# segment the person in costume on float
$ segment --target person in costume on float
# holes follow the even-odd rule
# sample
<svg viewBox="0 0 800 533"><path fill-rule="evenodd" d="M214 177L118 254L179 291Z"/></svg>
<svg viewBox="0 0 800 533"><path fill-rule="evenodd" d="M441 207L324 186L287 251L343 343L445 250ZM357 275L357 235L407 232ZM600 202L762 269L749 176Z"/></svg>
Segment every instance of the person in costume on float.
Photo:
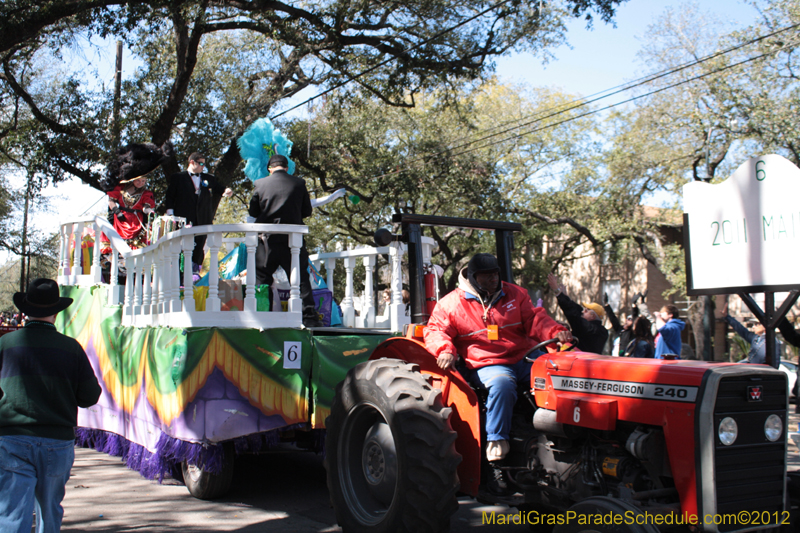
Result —
<svg viewBox="0 0 800 533"><path fill-rule="evenodd" d="M149 244L149 240L146 234L146 216L154 213L155 203L153 193L146 189L147 181L147 176L139 176L132 179L124 180L108 194L108 203L109 209L113 216L113 227L121 237L126 240L132 249L141 248Z"/></svg>
<svg viewBox="0 0 800 533"><path fill-rule="evenodd" d="M288 160L285 156L276 154L271 157L268 164L269 176L256 181L249 209L250 216L254 217L256 223L279 224L303 224L303 219L312 215L312 203L304 180L288 173ZM288 275L291 271L291 254L287 234L260 235L256 255L256 285L272 285L274 272L280 265ZM300 296L303 301L303 322L306 327L319 327L323 324L317 315L307 267L303 269L308 263L308 254L304 242L300 249Z"/></svg>
<svg viewBox="0 0 800 533"><path fill-rule="evenodd" d="M190 155L186 171L172 175L165 196L165 202L166 214L186 218L186 226L212 225L215 212L215 204L213 200L213 196L229 197L233 194L232 190L221 185L216 177L206 172L206 158L202 153L196 152ZM208 235L195 235L195 244L191 258L194 272L199 273L204 257L204 247Z"/></svg>
<svg viewBox="0 0 800 533"><path fill-rule="evenodd" d="M303 224L303 220L312 214L312 209L325 205L345 196L346 191L342 188L323 198L311 199L304 180L294 176L295 163L287 157L291 152L292 142L273 126L269 119L261 118L254 121L237 141L242 159L247 162L244 171L245 175L254 183L253 192L248 211L247 223ZM291 272L291 257L287 234L260 235L256 256L256 285L271 285L274 280L274 273L280 266L290 278ZM322 323L314 301L310 280L308 254L304 243L300 250L300 295L303 302L303 323L308 327L320 327Z"/></svg>
<svg viewBox="0 0 800 533"><path fill-rule="evenodd" d="M100 181L101 188L108 196L108 205L114 230L134 249L147 245L145 217L147 212L152 212L155 206L153 194L146 189L146 176L174 154L171 143L166 142L160 147L150 144L131 143L116 151L115 157L107 166L106 174ZM108 256L111 252L111 244L103 234L101 240L101 255ZM100 260L105 272L110 268L110 261L107 257Z"/></svg>

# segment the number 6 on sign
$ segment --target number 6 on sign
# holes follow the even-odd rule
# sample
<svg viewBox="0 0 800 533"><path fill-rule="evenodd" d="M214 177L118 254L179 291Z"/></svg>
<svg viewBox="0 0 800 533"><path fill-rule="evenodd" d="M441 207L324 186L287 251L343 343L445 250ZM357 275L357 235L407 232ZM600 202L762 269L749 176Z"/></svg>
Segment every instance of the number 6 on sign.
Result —
<svg viewBox="0 0 800 533"><path fill-rule="evenodd" d="M283 360L283 365L284 369L301 369L302 349L302 343L300 342L284 341Z"/></svg>

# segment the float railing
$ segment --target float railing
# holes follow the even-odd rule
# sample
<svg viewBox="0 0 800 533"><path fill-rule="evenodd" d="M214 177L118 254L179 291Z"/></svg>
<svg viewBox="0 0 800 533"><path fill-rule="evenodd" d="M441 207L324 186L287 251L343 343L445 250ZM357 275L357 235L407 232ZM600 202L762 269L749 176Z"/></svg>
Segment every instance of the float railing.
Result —
<svg viewBox="0 0 800 533"><path fill-rule="evenodd" d="M300 273L299 254L303 236L309 232L307 226L245 223L187 227L167 233L154 243L142 249L131 250L106 220L99 217L84 217L62 223L58 280L61 285L89 286L102 284L102 268L100 262L100 233L105 232L115 253L110 254L111 265L107 280L109 304L123 306L123 324L137 326L204 327L210 326L250 328L299 327L302 323L302 304L299 287ZM406 245L396 242L382 248L368 247L309 255L309 259L319 271L325 265L328 289L334 290L334 271L339 260L345 268L345 293L341 305L344 327L383 329L402 332L403 325L410 322L402 295L402 259L407 250ZM255 256L259 234L283 234L288 236L292 259L288 312L258 311L255 290ZM219 253L222 243L246 243L247 265L241 311L222 311L219 295ZM179 256L191 257L195 235L206 235L210 259L207 294L204 306L196 304L196 284L189 273L182 281ZM373 279L378 255L389 255L391 296L388 315L377 316L374 301ZM353 272L359 259L365 268L363 304L358 314L355 309ZM423 262L429 263L434 241L426 236L423 240ZM126 268L125 285L119 285L119 257ZM245 237L223 238L224 234L236 233Z"/></svg>
<svg viewBox="0 0 800 533"><path fill-rule="evenodd" d="M308 226L269 224L229 224L186 227L166 234L152 245L132 251L104 219L96 217L62 223L59 282L66 285L95 285L101 283L100 253L99 238L94 239L92 266L88 275L83 273L84 265L81 255L81 246L75 246L75 242L83 242L87 224L91 224L96 237L102 232L108 236L112 247L108 302L112 305L122 305L122 324L136 326L265 328L284 327L300 327L302 323L302 304L299 287L300 271L299 256L303 235L308 233ZM290 289L287 312L257 311L255 257L259 234L280 234L288 236L291 258ZM219 293L219 250L225 233L243 233L247 252L247 270L244 281L244 297L241 311L221 312ZM189 266L196 235L206 235L210 258L207 295L204 307L195 304L195 285ZM125 263L126 272L124 288L118 284L119 276L118 254ZM187 259L186 275L181 280L180 261L181 252Z"/></svg>
<svg viewBox="0 0 800 533"><path fill-rule="evenodd" d="M311 254L309 259L319 271L324 263L328 288L334 291L334 272L338 260L342 262L345 269L345 288L344 297L341 303L343 326L348 327L386 329L393 331L402 331L404 325L410 323L410 317L406 315L406 305L403 301L402 292L402 259L407 250L406 244L395 242L388 247L365 247L342 251ZM391 297L388 316L377 316L374 301L373 280L378 255L389 255ZM357 260L361 260L365 270L363 304L357 316L354 304L354 272ZM432 250L435 243L431 238L423 237L423 263L430 263Z"/></svg>

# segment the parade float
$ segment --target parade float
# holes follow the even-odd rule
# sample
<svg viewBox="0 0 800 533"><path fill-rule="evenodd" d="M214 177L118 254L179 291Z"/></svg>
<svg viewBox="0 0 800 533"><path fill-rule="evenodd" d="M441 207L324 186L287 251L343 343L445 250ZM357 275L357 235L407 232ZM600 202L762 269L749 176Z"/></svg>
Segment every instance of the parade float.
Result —
<svg viewBox="0 0 800 533"><path fill-rule="evenodd" d="M282 447L319 452L335 388L349 369L368 358L379 343L400 331L409 321L402 298L401 262L406 246L396 242L384 247L367 247L310 255L310 265L300 265L299 252L307 226L244 223L187 227L180 218L163 216L149 221L147 245L133 250L103 217L88 217L62 222L58 279L63 295L73 298L76 303L58 317L59 330L79 341L84 347L104 391L98 404L79 412L78 444L122 457L126 464L151 479L182 475L192 495L212 499L230 488L234 455ZM283 287L255 286L255 253L259 235L287 235L293 259ZM258 121L240 141L249 176L266 176L265 160L273 153L287 154L291 147L266 121ZM301 267L312 270L319 313L325 324L338 327L303 328L299 283ZM182 275L183 257L190 257L197 234L207 235L207 273L200 279ZM390 267L391 298L381 316L377 316L374 278L379 256L384 256ZM345 269L344 298L337 304L332 301L335 269ZM364 267L363 294L355 295L354 270L358 262ZM425 239L425 261L429 263L433 240ZM273 309L269 309L268 291L274 291Z"/></svg>
<svg viewBox="0 0 800 533"><path fill-rule="evenodd" d="M229 487L233 453L258 452L285 442L310 451L321 451L320 431L324 429L335 387L351 367L369 358L374 348L408 324L401 292L401 261L405 248L402 243L311 255L312 265L326 274L326 286L332 288L335 268L344 268L346 284L341 305L342 327L303 328L299 287L299 245L308 227L259 224L234 224L183 228L166 233L144 249L130 250L101 217L65 222L61 227L61 258L58 279L63 295L73 298L76 303L58 317L58 328L84 346L104 391L97 405L79 412L78 443L123 457L127 464L149 478L163 478L182 466L188 488L198 497L208 498L220 495ZM292 244L292 266L285 312L280 304L268 310L255 285L255 250L258 234L287 234ZM180 264L181 252L190 255L196 233L207 233L211 259L206 286L187 277L181 286ZM374 270L379 255L390 257L392 294L386 315L376 315L373 287ZM246 270L240 280L221 279L219 255L223 243L246 249ZM103 282L98 240L92 236L107 233L119 258L112 261L110 280ZM361 309L354 308L354 270L358 261L366 268ZM118 272L123 262L127 273L122 285ZM425 242L428 259L432 242Z"/></svg>

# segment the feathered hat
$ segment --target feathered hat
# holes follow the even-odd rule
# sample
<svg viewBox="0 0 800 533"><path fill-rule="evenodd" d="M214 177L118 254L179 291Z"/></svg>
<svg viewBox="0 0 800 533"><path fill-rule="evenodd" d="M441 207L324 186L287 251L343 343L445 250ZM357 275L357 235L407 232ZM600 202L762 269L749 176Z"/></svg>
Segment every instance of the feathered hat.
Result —
<svg viewBox="0 0 800 533"><path fill-rule="evenodd" d="M294 174L295 164L289 157L293 143L278 130L274 128L270 120L266 118L260 118L253 123L237 141L241 157L246 161L245 174L252 182L269 175L268 166L269 159L276 154L286 156L288 160L288 174Z"/></svg>
<svg viewBox="0 0 800 533"><path fill-rule="evenodd" d="M144 144L133 143L117 150L115 159L111 161L107 167L107 172L100 184L106 192L111 190L121 183L125 183L146 175L155 169L168 158L173 155L173 147L168 140L160 147L150 143Z"/></svg>

